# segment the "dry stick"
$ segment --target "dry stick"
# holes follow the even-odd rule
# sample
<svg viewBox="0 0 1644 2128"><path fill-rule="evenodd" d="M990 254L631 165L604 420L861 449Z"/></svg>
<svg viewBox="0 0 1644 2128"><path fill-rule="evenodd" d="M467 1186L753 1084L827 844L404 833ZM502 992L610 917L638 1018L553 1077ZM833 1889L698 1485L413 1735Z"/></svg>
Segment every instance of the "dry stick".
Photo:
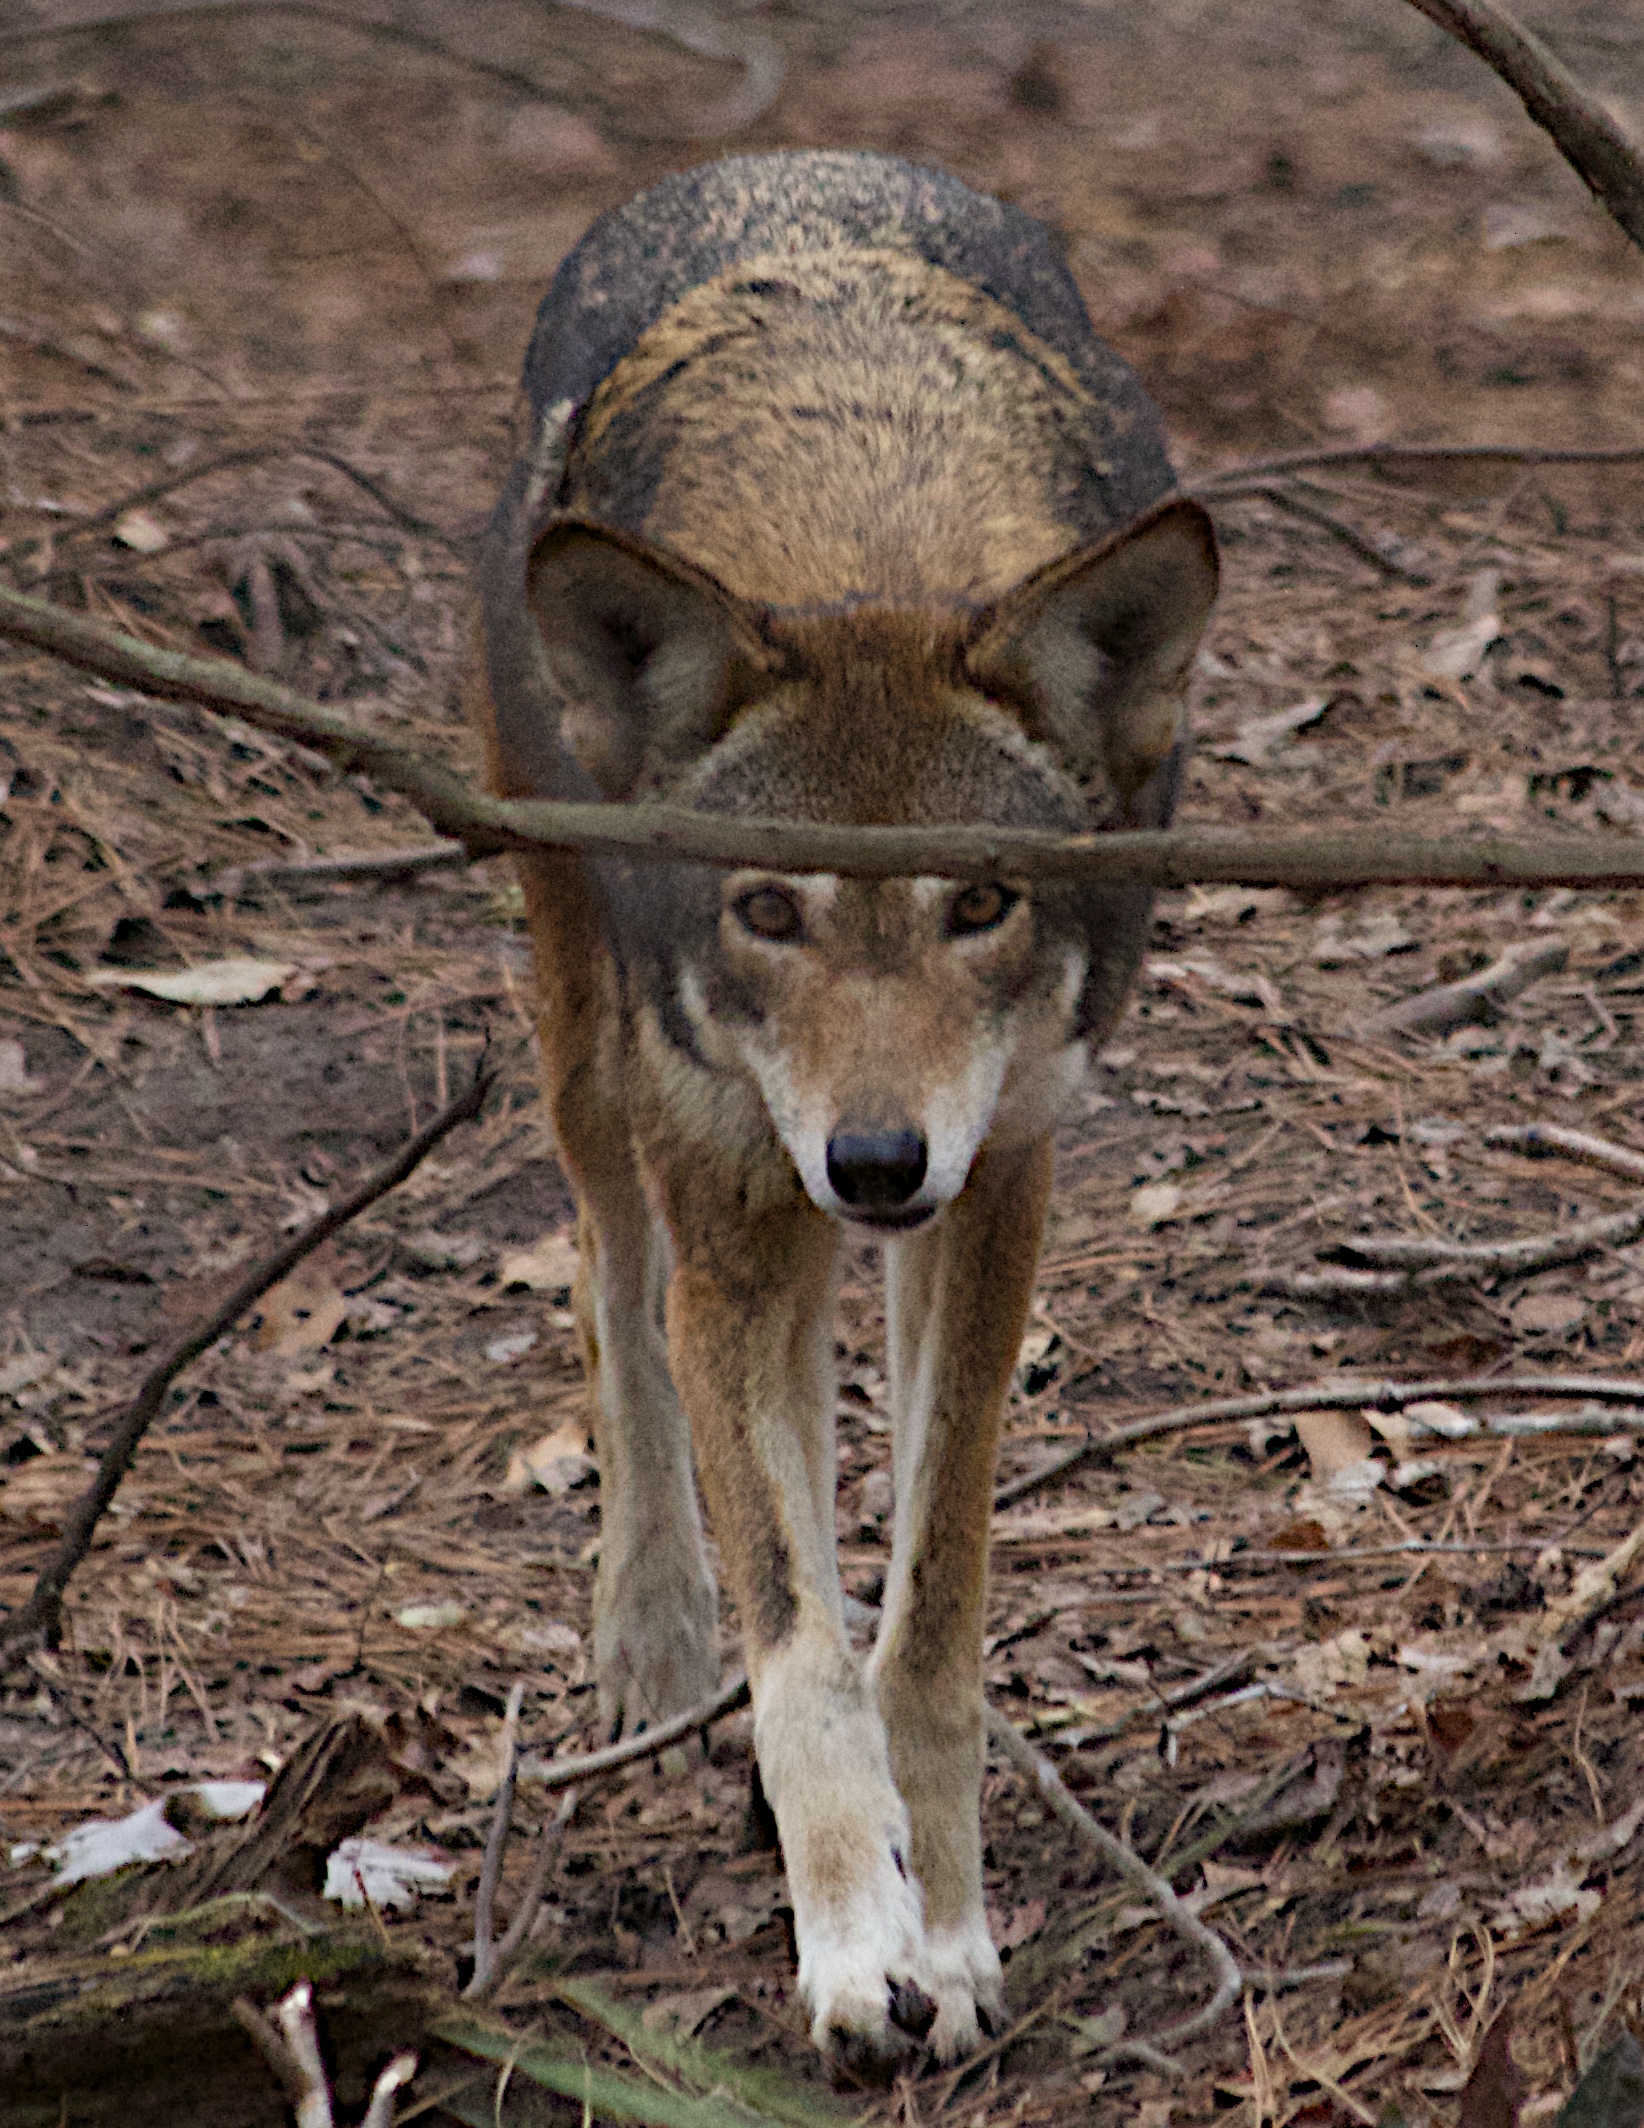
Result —
<svg viewBox="0 0 1644 2128"><path fill-rule="evenodd" d="M493 1902L512 1803L512 1782L518 1778L517 1753L511 1757L506 1807L501 1793L488 1842L476 1904L474 1973L463 1993L466 2000L484 2000L495 1992L527 1939L546 1887L548 1871L564 1830L576 1808L582 1784L657 1753L746 1704L750 1696L748 1678L739 1674L708 1698L672 1718L609 1747L532 1770L530 1779L548 1792L566 1790L560 1809L544 1825L532 1871L511 1924L501 1943L491 1944L492 1907L486 1896Z"/></svg>
<svg viewBox="0 0 1644 2128"><path fill-rule="evenodd" d="M1504 466L1623 465L1644 463L1644 445L1563 448L1508 444L1396 444L1390 443L1296 449L1199 475L1183 483L1183 493L1208 500L1242 486L1305 470L1323 470L1354 465L1499 464Z"/></svg>
<svg viewBox="0 0 1644 2128"><path fill-rule="evenodd" d="M518 1770L518 1729L525 1682L520 1678L510 1689L498 1750L505 1765L483 1858L474 1911L473 1984L480 1987L489 1981L496 1955L493 1925L495 1899L503 1855L511 1823Z"/></svg>
<svg viewBox="0 0 1644 2128"><path fill-rule="evenodd" d="M1263 500L1314 526L1326 531L1357 556L1388 577L1416 586L1424 586L1432 580L1428 574L1414 570L1387 552L1373 539L1348 522L1322 507L1277 485L1259 484L1241 492L1252 498ZM1226 499L1241 499L1236 494Z"/></svg>
<svg viewBox="0 0 1644 2128"><path fill-rule="evenodd" d="M1478 55L1518 96L1530 117L1547 132L1566 161L1634 243L1644 249L1644 154L1608 109L1577 80L1545 44L1519 24L1496 0L1411 0L1420 12Z"/></svg>
<svg viewBox="0 0 1644 2128"><path fill-rule="evenodd" d="M399 44L481 78L492 80L534 101L563 105L564 96L516 69L472 55L428 33L388 20L364 18L346 10L299 0L182 0L182 4L138 11L123 10L14 34L2 40L10 47L165 21L242 20L251 14L277 14L329 24L361 36ZM649 0L565 0L565 4L710 55L740 61L749 77L731 95L674 132L635 128L606 119L607 129L643 141L704 138L751 124L780 90L784 66L775 44L750 32L734 38L706 24L688 8L675 9Z"/></svg>
<svg viewBox="0 0 1644 2128"><path fill-rule="evenodd" d="M229 867L203 882L199 892L217 894L228 900L244 899L250 889L265 886L279 887L309 882L340 883L391 880L435 870L456 869L468 865L468 853L460 842L446 841L386 851L346 853L307 861L268 860L242 866Z"/></svg>
<svg viewBox="0 0 1644 2128"><path fill-rule="evenodd" d="M1403 1282L1421 1285L1440 1282L1434 1274L1442 1271L1445 1283L1459 1276L1520 1275L1579 1260L1607 1246L1623 1246L1644 1233L1644 1203L1619 1213L1600 1216L1559 1232L1494 1243L1465 1244L1418 1236L1351 1236L1341 1247L1373 1263L1416 1274Z"/></svg>
<svg viewBox="0 0 1644 2128"><path fill-rule="evenodd" d="M1467 1024L1495 1024L1503 1005L1545 976L1563 971L1568 959L1568 947L1557 942L1524 941L1508 946L1492 964L1468 977L1419 992L1394 1003L1372 1018L1370 1032L1446 1033Z"/></svg>
<svg viewBox="0 0 1644 2128"><path fill-rule="evenodd" d="M477 1115L493 1084L495 1071L482 1064L470 1086L344 1199L254 1266L215 1311L199 1320L145 1377L140 1389L106 1447L91 1485L66 1515L57 1554L43 1568L28 1599L0 1623L0 1656L12 1653L37 1636L46 1647L55 1647L60 1637L63 1595L69 1580L89 1550L94 1533L150 1425L160 1415L171 1381L300 1261L352 1219L408 1177L431 1150L459 1124Z"/></svg>
<svg viewBox="0 0 1644 2128"><path fill-rule="evenodd" d="M1564 1156L1617 1173L1631 1180L1644 1180L1644 1153L1562 1126L1534 1123L1523 1126L1497 1126L1486 1131L1484 1141L1487 1146L1515 1150L1531 1156Z"/></svg>
<svg viewBox="0 0 1644 2128"><path fill-rule="evenodd" d="M596 855L884 877L931 875L960 878L1006 873L1027 879L1130 880L1166 888L1196 881L1314 887L1382 884L1576 886L1600 889L1644 884L1644 840L1576 834L1539 844L1388 835L1384 830L1276 837L1191 829L1058 835L981 826L851 827L713 815L667 805L501 800L476 791L451 772L359 729L320 705L227 659L192 657L150 646L37 599L0 587L0 636L33 645L79 667L160 697L194 702L321 752L344 770L363 772L405 796L438 828L479 856L507 848L576 848Z"/></svg>
<svg viewBox="0 0 1644 2128"><path fill-rule="evenodd" d="M276 2006L273 2020L247 1998L237 1998L231 2005L231 2014L250 2036L291 2099L298 2128L333 2128L332 2094L320 2051L310 1983L300 1980ZM418 2058L409 2053L396 2056L378 2075L360 2128L392 2128L395 2095L414 2075Z"/></svg>
<svg viewBox="0 0 1644 2128"><path fill-rule="evenodd" d="M1129 1845L1112 1834L1073 1796L1050 1761L1033 1747L1004 1715L991 1707L986 1711L989 1740L1034 1787L1053 1813L1116 1868L1123 1877L1156 1906L1169 1925L1206 1955L1216 1975L1216 1987L1208 2002L1197 2011L1144 2042L1122 2040L1102 2051L1102 2060L1132 2058L1173 2074L1177 2067L1166 2052L1212 2025L1239 1995L1244 1980L1227 1944L1186 1906L1167 1880L1150 1869Z"/></svg>
<svg viewBox="0 0 1644 2128"><path fill-rule="evenodd" d="M1049 1463L1001 1486L993 1497L997 1511L1119 1448L1216 1424L1303 1410L1360 1408L1388 1415L1418 1402L1463 1401L1504 1395L1583 1399L1598 1403L1644 1403L1644 1383L1605 1377L1559 1376L1483 1377L1402 1383L1367 1381L1306 1385L1159 1412L1086 1439ZM1502 1433L1511 1419L1474 1422L1480 1431Z"/></svg>
<svg viewBox="0 0 1644 2128"><path fill-rule="evenodd" d="M115 500L56 535L58 544L112 524L127 511L145 506L191 484L226 470L282 458L304 458L338 472L371 498L402 529L459 550L463 543L394 498L376 479L337 454L314 445L284 442L234 449L154 481Z"/></svg>

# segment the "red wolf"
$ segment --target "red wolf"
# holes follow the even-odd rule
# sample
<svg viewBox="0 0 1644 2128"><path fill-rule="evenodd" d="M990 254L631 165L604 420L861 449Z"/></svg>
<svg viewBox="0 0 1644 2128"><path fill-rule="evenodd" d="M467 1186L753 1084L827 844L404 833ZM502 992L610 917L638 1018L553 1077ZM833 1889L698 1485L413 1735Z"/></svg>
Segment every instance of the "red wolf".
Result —
<svg viewBox="0 0 1644 2128"><path fill-rule="evenodd" d="M519 863L538 967L547 1096L579 1207L578 1307L603 1491L593 1646L602 1710L616 1731L659 1721L712 1692L719 1673L716 1591L698 1508L692 1456L746 1642L759 1771L781 1835L815 2040L852 2068L885 2068L923 2038L944 2061L965 2053L1000 2007L1001 1967L984 1919L979 1818L986 1556L996 1437L1034 1283L1056 1123L1133 982L1150 912L1140 887L851 877L606 861L543 850ZM668 181L598 221L558 271L523 370L530 431L485 541L467 696L500 794L633 801L833 823L983 823L1064 831L1167 823L1184 754L1184 685L1217 588L1211 526L1174 488L1157 415L1129 369L1094 337L1077 290L1038 223L943 176L872 153L788 153L732 159ZM840 1256L854 1236L883 1248L894 1434L894 1549L875 1649L864 1664L849 1643L836 1558L833 1309Z"/></svg>

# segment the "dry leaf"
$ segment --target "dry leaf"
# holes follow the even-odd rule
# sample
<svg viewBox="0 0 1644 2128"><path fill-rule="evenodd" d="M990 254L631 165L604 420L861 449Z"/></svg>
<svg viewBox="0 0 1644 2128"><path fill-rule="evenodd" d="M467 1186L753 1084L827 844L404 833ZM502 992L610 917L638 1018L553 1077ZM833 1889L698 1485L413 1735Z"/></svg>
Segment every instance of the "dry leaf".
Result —
<svg viewBox="0 0 1644 2128"><path fill-rule="evenodd" d="M462 1623L466 1615L465 1606L453 1600L441 1603L422 1603L407 1606L393 1613L395 1622L405 1628L413 1630L440 1630L454 1627Z"/></svg>
<svg viewBox="0 0 1644 2128"><path fill-rule="evenodd" d="M1045 1926L1048 1908L1045 1899L1033 1899L1011 1909L990 1908L987 1915L988 1927L996 1948L1002 1952L1014 1949L1030 1940Z"/></svg>
<svg viewBox="0 0 1644 2128"><path fill-rule="evenodd" d="M43 1090L45 1082L31 1077L28 1073L26 1055L22 1041L12 1038L0 1040L0 1094L21 1095L36 1094Z"/></svg>
<svg viewBox="0 0 1644 2128"><path fill-rule="evenodd" d="M329 1857L323 1895L349 1909L361 1909L368 1903L373 1909L410 1911L422 1891L444 1891L454 1872L454 1865L436 1852L398 1848L362 1835L344 1840Z"/></svg>
<svg viewBox="0 0 1644 2128"><path fill-rule="evenodd" d="M149 510L141 508L132 508L121 514L112 528L114 538L136 554L149 555L163 551L170 543L170 535Z"/></svg>
<svg viewBox="0 0 1644 2128"><path fill-rule="evenodd" d="M1474 2065L1461 2096L1457 2128L1516 2128L1523 2081L1510 2052L1511 2024L1508 2012L1497 2017L1484 2036Z"/></svg>
<svg viewBox="0 0 1644 2128"><path fill-rule="evenodd" d="M595 1467L586 1426L580 1420L571 1420L523 1449L512 1452L503 1489L510 1494L524 1493L536 1487L558 1497L586 1479Z"/></svg>
<svg viewBox="0 0 1644 2128"><path fill-rule="evenodd" d="M1587 1314L1589 1305L1580 1295L1568 1292L1532 1292L1522 1297L1511 1311L1514 1328L1522 1333L1542 1335L1556 1334L1571 1328Z"/></svg>
<svg viewBox="0 0 1644 2128"><path fill-rule="evenodd" d="M717 2009L735 1998L736 1990L728 1986L709 1986L698 1989L659 1997L641 2012L641 2024L649 2031L684 2038L694 2036Z"/></svg>
<svg viewBox="0 0 1644 2128"><path fill-rule="evenodd" d="M328 1344L347 1317L349 1304L336 1279L340 1259L334 1248L325 1247L303 1260L262 1299L260 1323L251 1340L257 1348L277 1354L290 1354Z"/></svg>
<svg viewBox="0 0 1644 2128"><path fill-rule="evenodd" d="M563 1296L574 1284L578 1262L574 1236L570 1230L554 1230L542 1237L529 1251L518 1253L504 1259L500 1273L502 1288L517 1287Z"/></svg>
<svg viewBox="0 0 1644 2128"><path fill-rule="evenodd" d="M1297 1413L1293 1421L1299 1439L1317 1476L1327 1479L1337 1472L1362 1463L1367 1459L1374 1444L1374 1435L1368 1422L1356 1412L1330 1410Z"/></svg>
<svg viewBox="0 0 1644 2128"><path fill-rule="evenodd" d="M1251 718L1241 723L1233 740L1219 745L1208 742L1203 750L1215 757L1256 767L1276 765L1289 749L1296 732L1318 722L1325 714L1326 700L1322 697L1309 699L1279 712Z"/></svg>
<svg viewBox="0 0 1644 2128"><path fill-rule="evenodd" d="M501 1336L488 1342L485 1348L485 1358L495 1364L511 1364L533 1348L538 1341L538 1332L533 1329L525 1329Z"/></svg>
<svg viewBox="0 0 1644 2128"><path fill-rule="evenodd" d="M297 964L239 957L200 964L193 968L167 973L120 969L97 970L86 979L94 988L133 989L167 1002L199 1006L231 1006L262 1002L298 972Z"/></svg>
<svg viewBox="0 0 1644 2128"><path fill-rule="evenodd" d="M1166 1181L1142 1187L1133 1192L1129 1202L1129 1216L1135 1223L1151 1229L1170 1219L1178 1210L1185 1194L1180 1186Z"/></svg>

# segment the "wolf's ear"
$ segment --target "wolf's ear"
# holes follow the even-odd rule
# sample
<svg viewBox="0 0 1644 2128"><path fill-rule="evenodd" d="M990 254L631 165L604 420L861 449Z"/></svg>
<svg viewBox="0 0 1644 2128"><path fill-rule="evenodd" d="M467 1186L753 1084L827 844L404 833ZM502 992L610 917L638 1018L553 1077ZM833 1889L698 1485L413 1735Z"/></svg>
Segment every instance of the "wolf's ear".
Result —
<svg viewBox="0 0 1644 2128"><path fill-rule="evenodd" d="M530 554L526 594L562 707L561 738L609 799L628 798L645 770L685 763L719 738L736 709L755 694L777 664L752 613L710 575L642 540L580 520L560 520L546 530Z"/></svg>
<svg viewBox="0 0 1644 2128"><path fill-rule="evenodd" d="M976 619L965 660L973 681L1025 711L1027 726L1081 779L1104 774L1123 801L1129 801L1169 759L1185 724L1183 696L1192 661L1216 595L1219 566L1210 518L1198 504L1183 500L1165 504L1110 539L1076 550L1033 574Z"/></svg>

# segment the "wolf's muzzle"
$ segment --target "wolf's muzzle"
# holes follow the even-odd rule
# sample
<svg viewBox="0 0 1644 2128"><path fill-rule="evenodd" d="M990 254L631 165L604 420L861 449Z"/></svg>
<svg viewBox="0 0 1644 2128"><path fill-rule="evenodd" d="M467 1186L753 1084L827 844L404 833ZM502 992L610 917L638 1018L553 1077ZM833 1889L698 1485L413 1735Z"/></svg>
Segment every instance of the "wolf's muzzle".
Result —
<svg viewBox="0 0 1644 2128"><path fill-rule="evenodd" d="M928 1153L925 1137L909 1128L891 1130L836 1133L828 1142L826 1160L828 1181L841 1202L862 1217L873 1219L900 1211L919 1190L927 1173Z"/></svg>

